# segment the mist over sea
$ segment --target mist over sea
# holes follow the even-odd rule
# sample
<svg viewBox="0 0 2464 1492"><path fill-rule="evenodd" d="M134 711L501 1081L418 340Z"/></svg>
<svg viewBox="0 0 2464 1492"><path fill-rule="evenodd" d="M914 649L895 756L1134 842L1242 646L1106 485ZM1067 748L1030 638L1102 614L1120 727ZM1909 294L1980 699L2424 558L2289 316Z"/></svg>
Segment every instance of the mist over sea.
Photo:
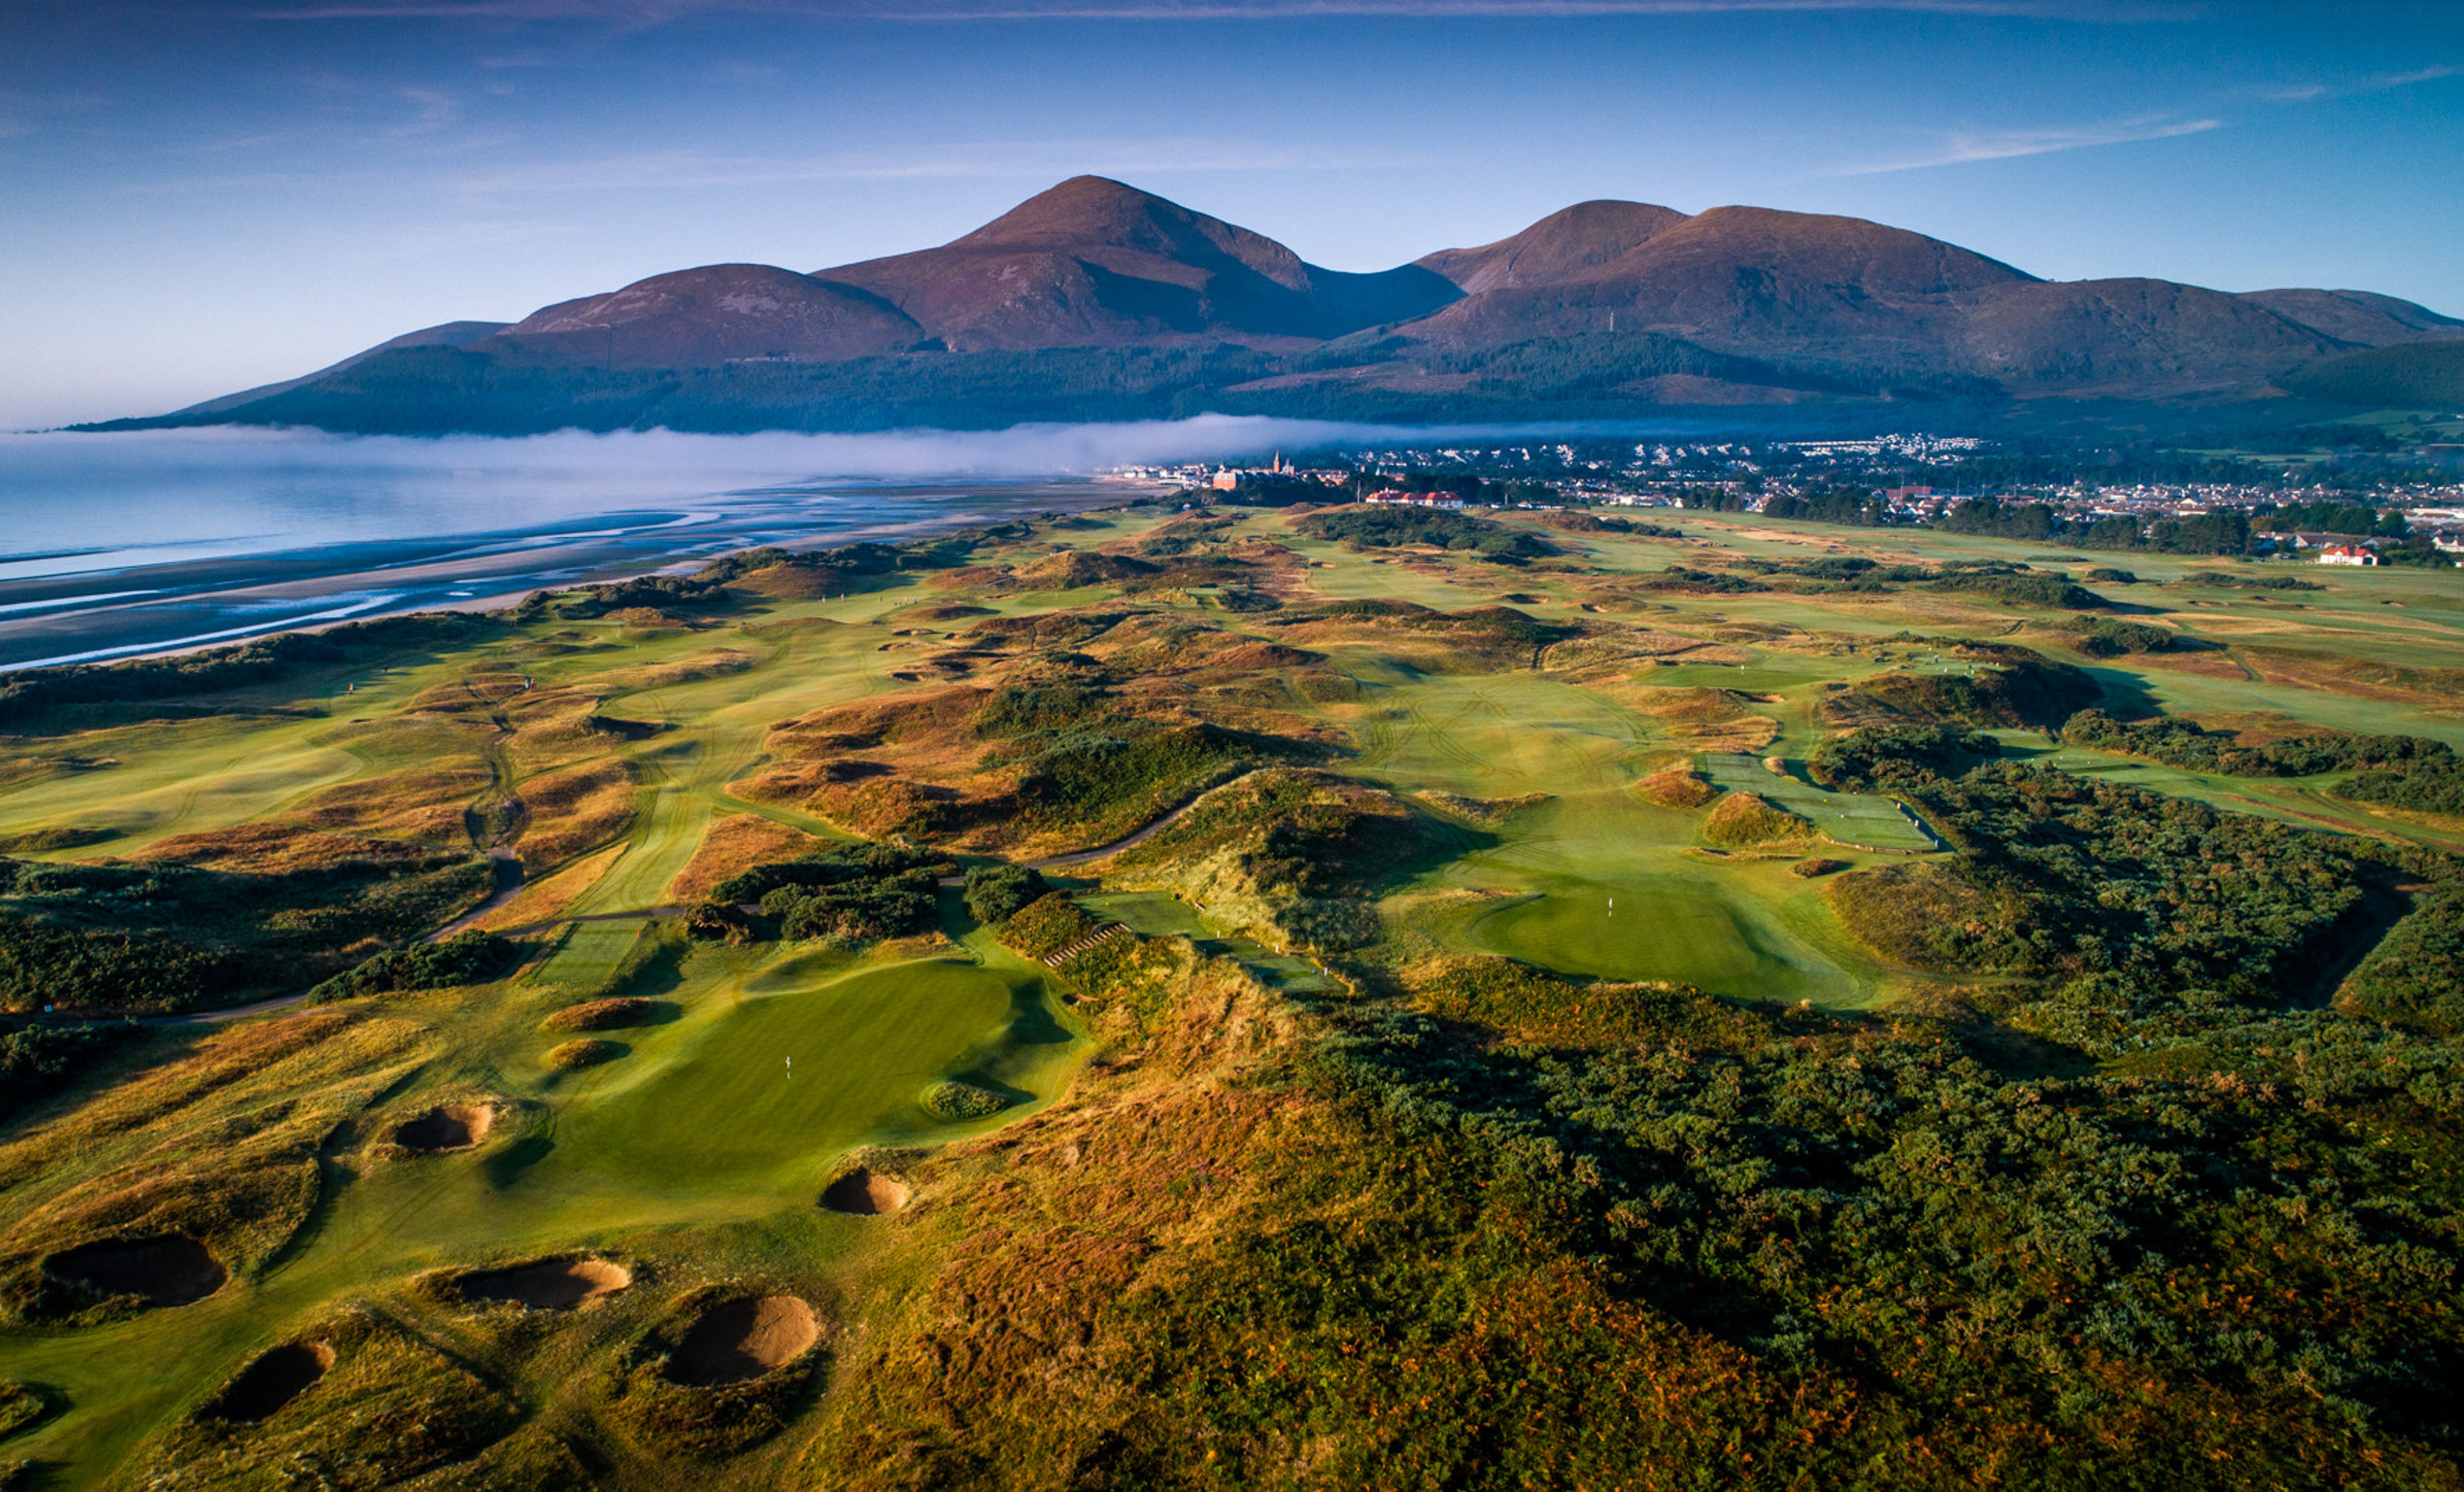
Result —
<svg viewBox="0 0 2464 1492"><path fill-rule="evenodd" d="M1415 429L1206 415L1187 421L852 435L624 433L423 439L238 428L116 433L0 433L0 668L99 659L220 642L349 618L506 600L535 588L678 566L758 543L808 547L915 535L1042 511L1111 505L1146 490L1096 477L1116 466L1238 459L1270 451L1542 431L1538 428Z"/></svg>

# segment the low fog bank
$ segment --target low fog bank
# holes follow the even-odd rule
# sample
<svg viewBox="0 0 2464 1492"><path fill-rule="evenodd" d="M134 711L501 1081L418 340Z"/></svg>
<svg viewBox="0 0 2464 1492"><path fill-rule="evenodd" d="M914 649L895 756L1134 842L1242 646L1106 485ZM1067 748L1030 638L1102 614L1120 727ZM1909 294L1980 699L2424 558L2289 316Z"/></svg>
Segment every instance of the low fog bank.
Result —
<svg viewBox="0 0 2464 1492"><path fill-rule="evenodd" d="M132 432L38 432L0 435L0 458L23 478L44 475L170 476L188 469L199 475L279 470L295 474L391 473L474 479L488 476L564 477L590 481L612 497L662 495L794 481L983 479L1086 475L1116 466L1233 460L1270 452L1483 439L1563 438L1607 433L1609 426L1570 424L1404 426L1210 414L1180 421L1024 425L998 431L914 430L858 434L760 433L738 435L569 431L525 437L420 437L334 435L311 430L228 426ZM1650 428L1616 426L1616 433L1688 434L1690 422L1665 422Z"/></svg>

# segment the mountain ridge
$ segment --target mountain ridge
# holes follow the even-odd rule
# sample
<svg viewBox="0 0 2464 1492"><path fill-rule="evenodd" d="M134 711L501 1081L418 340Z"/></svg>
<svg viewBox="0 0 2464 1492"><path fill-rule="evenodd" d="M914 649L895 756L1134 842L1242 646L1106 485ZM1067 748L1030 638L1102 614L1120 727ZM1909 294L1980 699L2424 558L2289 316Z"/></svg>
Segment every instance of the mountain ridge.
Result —
<svg viewBox="0 0 2464 1492"><path fill-rule="evenodd" d="M2058 282L1926 234L1853 218L1732 205L1694 213L1610 198L1576 203L1492 244L1442 250L1369 274L1315 266L1276 240L1113 179L1079 175L943 244L810 271L744 263L693 267L543 307L516 323L452 322L403 335L310 374L112 427L197 423L306 424L343 429L526 429L643 421L711 429L881 427L882 419L982 424L1013 418L1142 418L1217 408L1248 412L1445 419L1449 412L1599 416L1687 405L1948 399L2001 406L2046 399L2246 403L2307 390L2382 385L2300 379L2298 370L2348 354L2464 339L2464 321L2371 291L2287 289L2237 294L2146 277Z"/></svg>

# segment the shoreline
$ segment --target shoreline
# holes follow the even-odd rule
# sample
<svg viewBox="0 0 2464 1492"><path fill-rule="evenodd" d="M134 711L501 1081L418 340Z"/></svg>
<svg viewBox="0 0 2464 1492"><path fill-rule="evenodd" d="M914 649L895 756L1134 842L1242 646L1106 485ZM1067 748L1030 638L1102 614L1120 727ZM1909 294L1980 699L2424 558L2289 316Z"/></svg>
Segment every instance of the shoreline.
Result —
<svg viewBox="0 0 2464 1492"><path fill-rule="evenodd" d="M725 554L768 545L801 552L862 542L897 542L1048 512L1107 507L1169 487L1058 477L1007 483L930 483L834 494L828 507L780 509L776 501L733 502L727 498L654 510L636 508L520 529L332 545L0 580L0 677L38 668L95 665L192 654L267 637L407 614L500 610L541 589L608 582L694 567ZM918 503L914 516L883 512L883 500ZM875 498L853 513L849 498Z"/></svg>

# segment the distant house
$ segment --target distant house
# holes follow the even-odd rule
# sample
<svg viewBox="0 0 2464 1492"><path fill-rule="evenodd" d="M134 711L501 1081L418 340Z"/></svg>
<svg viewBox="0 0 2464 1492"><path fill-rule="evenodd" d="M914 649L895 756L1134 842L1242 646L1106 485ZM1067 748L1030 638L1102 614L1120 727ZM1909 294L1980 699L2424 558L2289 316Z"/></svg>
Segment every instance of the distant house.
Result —
<svg viewBox="0 0 2464 1492"><path fill-rule="evenodd" d="M2297 550L2324 550L2365 547L2375 549L2379 541L2354 535L2321 532L2297 532L2291 535L2292 547Z"/></svg>
<svg viewBox="0 0 2464 1492"><path fill-rule="evenodd" d="M1886 503L1896 506L1934 496L1934 489L1927 485L1886 488L1883 492L1883 498Z"/></svg>
<svg viewBox="0 0 2464 1492"><path fill-rule="evenodd" d="M1227 469L1220 469L1216 472L1211 480L1212 489L1219 491L1232 491L1238 487L1241 479L1240 474Z"/></svg>
<svg viewBox="0 0 2464 1492"><path fill-rule="evenodd" d="M1418 506L1442 509L1458 510L1465 506L1465 500L1455 494L1444 492L1425 492L1418 493L1396 490L1387 490L1371 495L1365 501L1371 503Z"/></svg>
<svg viewBox="0 0 2464 1492"><path fill-rule="evenodd" d="M2368 549L2354 545L2346 544L2326 547L2318 558L2322 564L2343 565L2375 566L2381 563L2379 555Z"/></svg>

